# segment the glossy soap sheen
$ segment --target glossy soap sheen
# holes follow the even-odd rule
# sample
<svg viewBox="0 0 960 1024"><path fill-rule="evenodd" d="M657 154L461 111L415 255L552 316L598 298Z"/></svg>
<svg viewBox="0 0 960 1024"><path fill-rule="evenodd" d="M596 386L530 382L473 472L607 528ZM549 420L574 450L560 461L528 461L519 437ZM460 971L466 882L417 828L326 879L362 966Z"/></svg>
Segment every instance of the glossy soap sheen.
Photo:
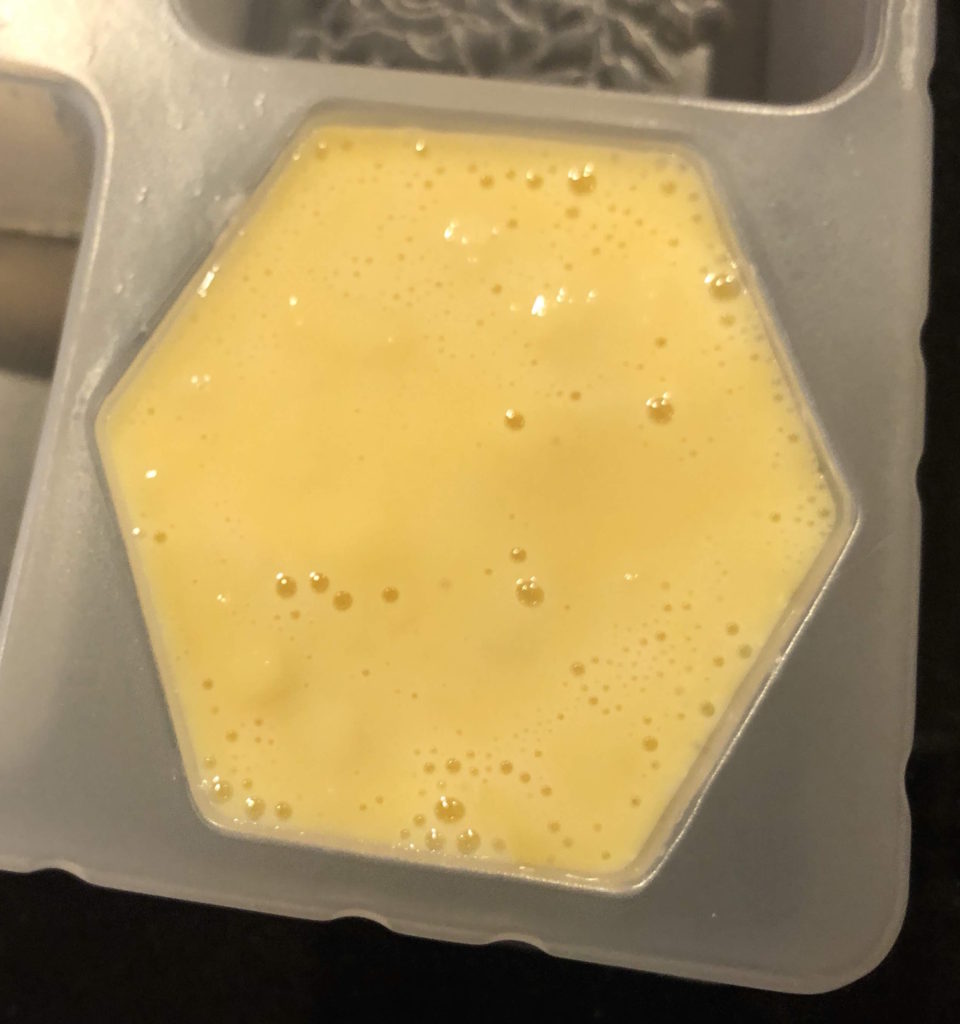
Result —
<svg viewBox="0 0 960 1024"><path fill-rule="evenodd" d="M506 137L322 124L308 129L271 177L242 226L222 244L109 397L97 422L99 445L198 806L215 823L269 836L386 853L409 851L465 864L482 860L591 878L622 870L637 857L834 528L837 512L800 410L729 248L727 231L698 169L666 150Z"/></svg>

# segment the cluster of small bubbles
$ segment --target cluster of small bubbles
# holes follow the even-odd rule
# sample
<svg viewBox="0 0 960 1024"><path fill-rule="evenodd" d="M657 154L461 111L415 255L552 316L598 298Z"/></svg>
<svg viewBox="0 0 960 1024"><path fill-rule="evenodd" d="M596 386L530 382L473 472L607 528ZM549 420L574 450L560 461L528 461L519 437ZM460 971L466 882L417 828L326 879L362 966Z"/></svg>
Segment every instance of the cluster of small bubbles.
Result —
<svg viewBox="0 0 960 1024"><path fill-rule="evenodd" d="M669 423L672 419L674 415L674 407L672 399L668 392L664 392L659 395L648 398L645 404L649 418L655 422L661 424Z"/></svg>
<svg viewBox="0 0 960 1024"><path fill-rule="evenodd" d="M520 603L527 607L536 607L543 603L545 595L544 591L542 587L535 576L525 578L518 578L515 582L515 589L517 597Z"/></svg>

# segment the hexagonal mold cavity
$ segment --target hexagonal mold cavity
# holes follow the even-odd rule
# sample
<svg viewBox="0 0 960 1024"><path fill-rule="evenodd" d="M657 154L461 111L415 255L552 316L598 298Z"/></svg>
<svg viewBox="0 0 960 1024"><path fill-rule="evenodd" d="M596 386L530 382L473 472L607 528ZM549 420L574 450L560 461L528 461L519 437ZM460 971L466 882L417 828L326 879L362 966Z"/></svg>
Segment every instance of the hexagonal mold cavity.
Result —
<svg viewBox="0 0 960 1024"><path fill-rule="evenodd" d="M676 145L448 132L310 120L110 393L96 421L99 447L194 800L208 822L246 834L616 891L651 878L810 610L853 529L853 508L700 160Z"/></svg>

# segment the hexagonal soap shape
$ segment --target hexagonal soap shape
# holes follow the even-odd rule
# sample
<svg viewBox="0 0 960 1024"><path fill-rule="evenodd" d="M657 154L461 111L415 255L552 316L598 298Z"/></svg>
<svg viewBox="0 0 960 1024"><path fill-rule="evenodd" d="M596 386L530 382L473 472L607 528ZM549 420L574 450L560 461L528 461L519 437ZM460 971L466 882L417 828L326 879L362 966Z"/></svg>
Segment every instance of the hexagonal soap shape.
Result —
<svg viewBox="0 0 960 1024"><path fill-rule="evenodd" d="M97 420L98 443L194 799L208 822L247 834L616 889L647 878L833 565L850 530L849 504L703 171L689 154L672 148L313 122L304 129L109 396Z"/></svg>

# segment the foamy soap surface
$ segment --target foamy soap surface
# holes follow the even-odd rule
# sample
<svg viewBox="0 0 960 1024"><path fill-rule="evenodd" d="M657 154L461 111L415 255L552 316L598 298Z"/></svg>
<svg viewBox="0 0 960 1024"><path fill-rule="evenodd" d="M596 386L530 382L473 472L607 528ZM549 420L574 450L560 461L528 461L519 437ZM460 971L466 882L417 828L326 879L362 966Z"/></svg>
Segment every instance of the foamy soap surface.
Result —
<svg viewBox="0 0 960 1024"><path fill-rule="evenodd" d="M219 824L287 839L378 851L423 851L441 860L490 861L597 877L634 861L831 533L837 512L798 407L730 252L727 235L698 170L670 152L497 136L322 125L308 130L266 185L242 226L215 253L110 396L98 420L98 438L151 638L201 812Z"/></svg>

